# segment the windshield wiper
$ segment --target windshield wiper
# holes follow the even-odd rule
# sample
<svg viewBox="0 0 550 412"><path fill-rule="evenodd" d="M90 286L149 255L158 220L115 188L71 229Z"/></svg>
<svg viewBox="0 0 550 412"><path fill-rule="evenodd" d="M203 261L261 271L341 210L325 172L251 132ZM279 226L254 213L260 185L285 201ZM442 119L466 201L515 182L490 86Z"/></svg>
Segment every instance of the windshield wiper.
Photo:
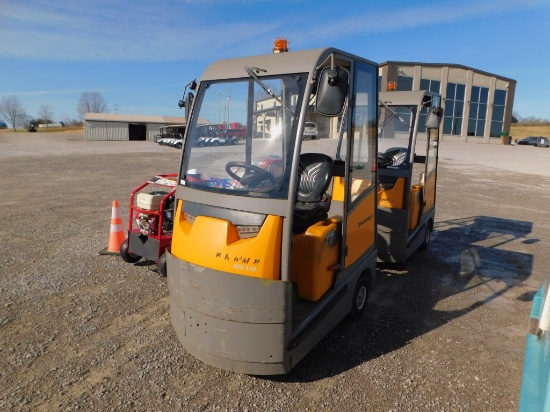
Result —
<svg viewBox="0 0 550 412"><path fill-rule="evenodd" d="M262 82L256 74L253 69L260 70L262 69L252 68L247 67L249 66L245 66L245 70L250 77L253 78L256 83L261 86L264 91L274 99L283 107L291 113L294 117L295 118L297 118L296 114L294 114L292 110L288 107L273 93L269 87Z"/></svg>
<svg viewBox="0 0 550 412"><path fill-rule="evenodd" d="M385 102L381 100L380 103L395 116L398 120L404 124L411 130L411 126L404 120L398 115L398 113L391 109ZM391 116L379 127L384 127L391 119L392 118Z"/></svg>

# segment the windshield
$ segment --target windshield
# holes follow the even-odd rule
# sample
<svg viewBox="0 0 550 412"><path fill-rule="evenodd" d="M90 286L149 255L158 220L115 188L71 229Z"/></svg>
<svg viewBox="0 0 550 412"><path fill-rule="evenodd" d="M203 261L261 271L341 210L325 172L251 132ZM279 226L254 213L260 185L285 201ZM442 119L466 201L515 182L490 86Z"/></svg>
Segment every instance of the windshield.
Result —
<svg viewBox="0 0 550 412"><path fill-rule="evenodd" d="M416 106L391 106L381 105L379 113L379 127L378 131L379 145L379 167L393 167L393 166L406 167L410 161L409 150L409 140L414 128L414 121L416 110Z"/></svg>
<svg viewBox="0 0 550 412"><path fill-rule="evenodd" d="M181 184L201 190L247 196L274 198L287 198L288 194L289 167L291 163L290 157L293 151L299 112L302 104L307 75L301 74L278 76L256 76L262 69L246 68L243 72L246 78L232 81L214 82L202 82L198 90L186 144L181 174Z"/></svg>

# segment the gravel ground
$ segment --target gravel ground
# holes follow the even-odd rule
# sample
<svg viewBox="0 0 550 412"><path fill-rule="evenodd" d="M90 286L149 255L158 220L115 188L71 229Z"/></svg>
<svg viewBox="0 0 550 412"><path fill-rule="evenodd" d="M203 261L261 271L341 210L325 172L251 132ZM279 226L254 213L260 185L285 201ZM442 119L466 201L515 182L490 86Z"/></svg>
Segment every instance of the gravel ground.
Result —
<svg viewBox="0 0 550 412"><path fill-rule="evenodd" d="M112 199L120 200L122 215L126 223L129 193L153 174L176 172L181 151L147 142L85 142L79 132L29 134L2 132L0 136L0 199L2 250L0 259L0 410L27 411L77 410L204 411L517 411L526 331L532 297L548 273L550 226L550 150L511 146L442 143L435 234L429 250L414 255L405 265L379 267L377 287L370 300L368 317L358 322L344 321L286 376L258 377L235 374L213 368L191 357L180 345L170 324L167 280L156 275L154 264L126 264L117 256L98 255L107 246Z"/></svg>

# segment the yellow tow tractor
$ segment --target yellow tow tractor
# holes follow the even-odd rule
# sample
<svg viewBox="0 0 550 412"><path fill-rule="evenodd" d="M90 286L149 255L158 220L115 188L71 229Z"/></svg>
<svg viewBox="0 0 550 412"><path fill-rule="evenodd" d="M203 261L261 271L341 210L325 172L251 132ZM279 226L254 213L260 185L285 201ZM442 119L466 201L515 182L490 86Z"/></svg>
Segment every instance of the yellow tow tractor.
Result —
<svg viewBox="0 0 550 412"><path fill-rule="evenodd" d="M176 193L176 207L171 248L167 253L167 265L171 320L181 344L192 355L216 367L247 374L268 375L287 373L325 336L346 317L360 318L374 283L376 267L377 159L378 65L368 60L334 48L289 52L285 40L277 39L273 54L216 61L206 68L198 84L192 82L179 105L186 108L187 125ZM222 147L195 146L191 137L200 134L199 119L209 119L212 124L239 122L247 131L242 143ZM317 140L304 135L304 128L312 122L317 126Z"/></svg>
<svg viewBox="0 0 550 412"><path fill-rule="evenodd" d="M377 241L378 257L379 262L405 262L417 248L425 249L429 244L434 225L439 139L439 127L442 119L441 98L439 94L426 91L388 91L379 93L379 121L378 126L379 138L378 173L379 185L378 208L378 237Z"/></svg>

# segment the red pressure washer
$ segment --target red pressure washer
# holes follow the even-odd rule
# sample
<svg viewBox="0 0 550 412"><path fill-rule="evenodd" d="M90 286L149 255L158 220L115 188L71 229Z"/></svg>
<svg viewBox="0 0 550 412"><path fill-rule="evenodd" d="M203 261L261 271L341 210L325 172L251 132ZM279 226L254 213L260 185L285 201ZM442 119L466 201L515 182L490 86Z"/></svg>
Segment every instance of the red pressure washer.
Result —
<svg viewBox="0 0 550 412"><path fill-rule="evenodd" d="M167 275L165 250L171 245L172 238L173 220L175 210L175 194L177 182L177 174L161 174L153 177L135 189L130 196L130 203L128 229L128 237L122 244L120 248L120 256L126 263L136 263L142 258L157 263L157 271L163 278Z"/></svg>

